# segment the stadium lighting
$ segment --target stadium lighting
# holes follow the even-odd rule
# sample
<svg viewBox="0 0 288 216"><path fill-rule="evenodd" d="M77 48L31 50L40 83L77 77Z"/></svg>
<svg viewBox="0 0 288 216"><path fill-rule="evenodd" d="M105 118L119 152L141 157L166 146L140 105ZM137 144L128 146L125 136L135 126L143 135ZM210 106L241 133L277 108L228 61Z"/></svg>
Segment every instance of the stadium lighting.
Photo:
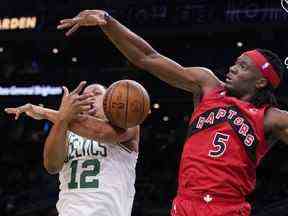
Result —
<svg viewBox="0 0 288 216"><path fill-rule="evenodd" d="M52 52L55 54L56 54L60 51L56 48L53 48Z"/></svg>
<svg viewBox="0 0 288 216"><path fill-rule="evenodd" d="M169 117L168 116L164 116L163 119L163 121L167 122L168 120L169 122Z"/></svg>
<svg viewBox="0 0 288 216"><path fill-rule="evenodd" d="M237 47L242 47L243 46L243 42L239 41L238 43L237 41Z"/></svg>
<svg viewBox="0 0 288 216"><path fill-rule="evenodd" d="M159 109L160 107L160 105L158 103L154 103L153 106L154 109Z"/></svg>

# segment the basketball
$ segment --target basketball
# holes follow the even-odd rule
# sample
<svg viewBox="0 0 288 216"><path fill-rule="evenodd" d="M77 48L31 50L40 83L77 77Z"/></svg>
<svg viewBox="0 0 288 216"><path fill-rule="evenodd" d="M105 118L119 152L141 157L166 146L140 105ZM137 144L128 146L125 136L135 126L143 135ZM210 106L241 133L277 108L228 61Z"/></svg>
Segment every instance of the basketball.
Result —
<svg viewBox="0 0 288 216"><path fill-rule="evenodd" d="M149 96L147 92L143 86L137 82L132 80L120 80L110 85L106 92L104 96L103 104L104 112L111 124L116 126L122 128L126 129L140 124L144 121L148 114L150 109L150 100Z"/></svg>

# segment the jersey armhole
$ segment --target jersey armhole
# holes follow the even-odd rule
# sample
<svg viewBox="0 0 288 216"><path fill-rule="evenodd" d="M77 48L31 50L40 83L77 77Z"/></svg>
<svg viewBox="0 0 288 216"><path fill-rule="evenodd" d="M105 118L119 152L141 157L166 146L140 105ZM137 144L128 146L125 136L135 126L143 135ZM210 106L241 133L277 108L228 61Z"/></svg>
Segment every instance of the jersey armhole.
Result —
<svg viewBox="0 0 288 216"><path fill-rule="evenodd" d="M224 90L224 86L220 84L212 88L204 94L202 90L201 94L198 95L200 96L196 95L199 97L199 101L198 99L197 103L195 103L194 98L193 96L194 107L194 111L196 109L198 105L202 103L202 102L210 97L216 93L220 91Z"/></svg>

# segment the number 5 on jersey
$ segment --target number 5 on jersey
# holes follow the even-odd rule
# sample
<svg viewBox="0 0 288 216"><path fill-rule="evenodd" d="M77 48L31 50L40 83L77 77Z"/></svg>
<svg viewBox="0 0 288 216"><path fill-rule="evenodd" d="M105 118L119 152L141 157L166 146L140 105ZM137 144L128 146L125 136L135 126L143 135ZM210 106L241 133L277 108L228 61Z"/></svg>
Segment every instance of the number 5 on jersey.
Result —
<svg viewBox="0 0 288 216"><path fill-rule="evenodd" d="M214 149L209 151L208 155L214 158L222 156L226 150L227 146L227 143L229 139L229 135L222 133L217 132L214 137L213 141L213 145Z"/></svg>

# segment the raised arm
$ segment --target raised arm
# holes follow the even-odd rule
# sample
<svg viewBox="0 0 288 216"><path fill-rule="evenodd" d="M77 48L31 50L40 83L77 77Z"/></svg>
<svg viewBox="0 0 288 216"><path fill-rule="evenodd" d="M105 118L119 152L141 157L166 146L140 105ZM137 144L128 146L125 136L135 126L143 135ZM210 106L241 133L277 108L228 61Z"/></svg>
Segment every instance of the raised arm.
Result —
<svg viewBox="0 0 288 216"><path fill-rule="evenodd" d="M67 158L68 146L66 140L66 135L68 130L68 126L72 119L78 114L89 109L91 103L88 99L90 95L79 95L79 93L83 88L85 84L84 82L81 82L75 90L69 94L67 88L64 88L64 92L58 115L56 121L52 127L47 138L46 139L44 147L44 166L50 174L56 174L61 170L64 163L66 156Z"/></svg>
<svg viewBox="0 0 288 216"><path fill-rule="evenodd" d="M109 15L105 11L97 10L88 10L82 12L77 16L72 19L66 19L61 21L58 29L71 28L66 34L68 36L74 32L81 26L101 26L102 29L107 36L129 61L140 68L149 72L162 80L175 87L191 92L202 90L206 91L221 83L213 73L213 72L205 68L199 67L194 67L186 68L166 57L160 54L149 45L145 40L134 33Z"/></svg>
<svg viewBox="0 0 288 216"><path fill-rule="evenodd" d="M219 81L213 73L213 72L208 69L200 67L189 67L191 68L184 67L172 60L162 55L155 50L142 38L131 31L112 17L108 16L107 20L107 24L102 26L101 27L104 32L113 43L131 63L140 68L144 70L149 72L160 79L175 87L191 92L197 91L200 88L206 88L213 87L218 84Z"/></svg>

